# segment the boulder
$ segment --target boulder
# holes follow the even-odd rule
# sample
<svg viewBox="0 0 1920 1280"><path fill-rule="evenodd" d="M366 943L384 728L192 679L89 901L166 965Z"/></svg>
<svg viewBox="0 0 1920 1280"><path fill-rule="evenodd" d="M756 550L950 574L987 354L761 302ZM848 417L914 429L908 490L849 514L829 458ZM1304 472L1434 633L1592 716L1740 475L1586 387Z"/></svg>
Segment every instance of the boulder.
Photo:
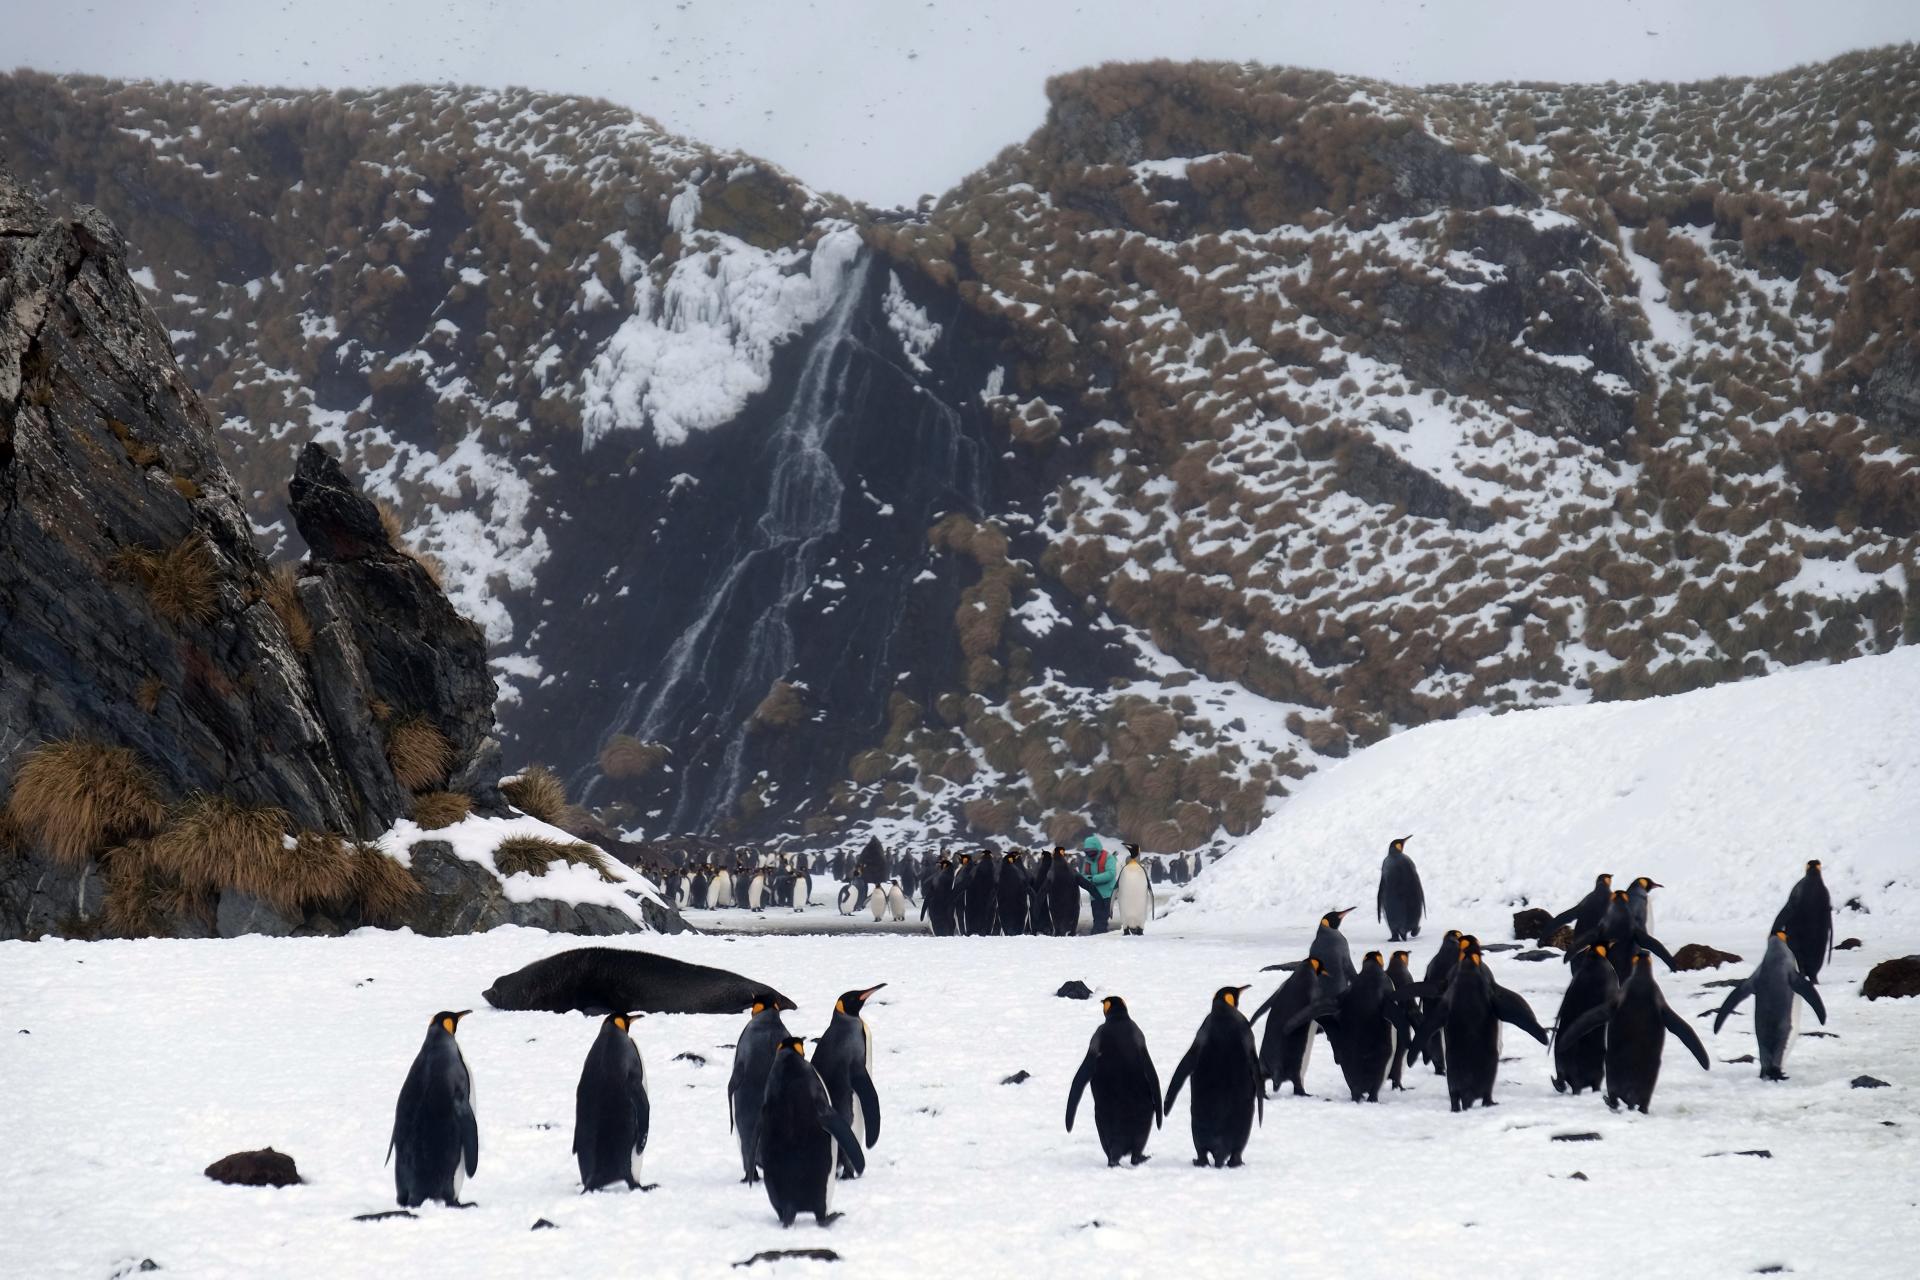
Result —
<svg viewBox="0 0 1920 1280"><path fill-rule="evenodd" d="M1069 980L1056 991L1056 997L1078 1000L1085 1000L1092 997L1092 990L1083 982L1079 980Z"/></svg>
<svg viewBox="0 0 1920 1280"><path fill-rule="evenodd" d="M1540 908L1526 908L1514 913L1512 919L1513 938L1530 941L1543 939L1552 932L1552 913Z"/></svg>
<svg viewBox="0 0 1920 1280"><path fill-rule="evenodd" d="M426 936L449 936L485 931L508 924L536 927L560 933L600 936L643 932L643 927L621 911L601 904L574 904L544 899L518 903L505 898L500 879L482 865L458 857L446 840L423 840L411 846L411 870L423 891L401 923ZM657 930L668 932L686 928L677 915L653 902L642 901L642 909Z"/></svg>
<svg viewBox="0 0 1920 1280"><path fill-rule="evenodd" d="M1866 999L1875 1000L1883 997L1902 998L1920 995L1920 955L1885 960L1873 965L1862 986L1861 993Z"/></svg>

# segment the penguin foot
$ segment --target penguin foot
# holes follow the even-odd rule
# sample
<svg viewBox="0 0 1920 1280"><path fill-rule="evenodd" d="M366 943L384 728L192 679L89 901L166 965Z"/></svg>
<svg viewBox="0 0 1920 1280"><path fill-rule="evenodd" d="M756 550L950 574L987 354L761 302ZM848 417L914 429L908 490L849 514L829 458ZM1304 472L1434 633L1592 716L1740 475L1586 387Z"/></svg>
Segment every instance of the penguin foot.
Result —
<svg viewBox="0 0 1920 1280"><path fill-rule="evenodd" d="M1244 1163L1241 1156L1235 1152L1226 1162L1226 1167L1231 1168L1238 1168L1243 1167Z"/></svg>
<svg viewBox="0 0 1920 1280"><path fill-rule="evenodd" d="M1205 1155L1199 1155L1192 1162L1194 1166L1204 1168L1208 1167L1209 1161Z"/></svg>
<svg viewBox="0 0 1920 1280"><path fill-rule="evenodd" d="M1137 1166L1151 1159L1151 1156L1143 1153L1135 1153L1130 1156L1130 1164L1137 1167Z"/></svg>
<svg viewBox="0 0 1920 1280"><path fill-rule="evenodd" d="M816 1224L823 1228L829 1228L844 1215L837 1213L828 1213L816 1214Z"/></svg>
<svg viewBox="0 0 1920 1280"><path fill-rule="evenodd" d="M643 1193L652 1191L658 1188L659 1183L651 1184L633 1184L635 1189Z"/></svg>

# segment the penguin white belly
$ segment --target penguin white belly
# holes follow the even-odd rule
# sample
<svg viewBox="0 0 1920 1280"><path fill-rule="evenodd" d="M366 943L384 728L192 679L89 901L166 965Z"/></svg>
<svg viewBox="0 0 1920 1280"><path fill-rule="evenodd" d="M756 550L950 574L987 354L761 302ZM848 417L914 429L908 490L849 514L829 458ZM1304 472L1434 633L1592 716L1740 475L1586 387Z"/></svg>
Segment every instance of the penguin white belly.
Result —
<svg viewBox="0 0 1920 1280"><path fill-rule="evenodd" d="M765 881L764 876L756 876L749 881L748 896L748 905L751 909L759 910L763 904L765 889Z"/></svg>
<svg viewBox="0 0 1920 1280"><path fill-rule="evenodd" d="M1788 1003L1787 1033L1780 1049L1780 1066L1784 1068L1787 1056L1798 1036L1798 1026L1800 1001L1790 993Z"/></svg>
<svg viewBox="0 0 1920 1280"><path fill-rule="evenodd" d="M1305 1083L1308 1067L1310 1063L1315 1042L1318 1035L1318 1021L1310 1021L1307 1026L1308 1034L1302 1054L1300 1073L1300 1080L1303 1088Z"/></svg>
<svg viewBox="0 0 1920 1280"><path fill-rule="evenodd" d="M887 896L880 886L876 886L869 896L869 903L872 919L877 922L883 920L886 908Z"/></svg>
<svg viewBox="0 0 1920 1280"><path fill-rule="evenodd" d="M824 1208L830 1215L837 1181L840 1151L837 1140L829 1136L827 1147L827 1158L824 1176Z"/></svg>
<svg viewBox="0 0 1920 1280"><path fill-rule="evenodd" d="M710 891L710 906L715 909L732 905L732 885L730 876L724 872L714 878Z"/></svg>
<svg viewBox="0 0 1920 1280"><path fill-rule="evenodd" d="M1135 863L1128 863L1121 871L1116 892L1116 903L1123 928L1138 929L1143 927L1148 915L1148 887L1146 875Z"/></svg>
<svg viewBox="0 0 1920 1280"><path fill-rule="evenodd" d="M865 1142L866 1127L864 1121L864 1109L858 1095L854 1094L851 1098L851 1116L850 1125L857 1139L864 1148Z"/></svg>
<svg viewBox="0 0 1920 1280"><path fill-rule="evenodd" d="M888 896L888 904L892 920L898 922L904 921L906 917L906 903L904 894L901 888L896 884L891 889Z"/></svg>

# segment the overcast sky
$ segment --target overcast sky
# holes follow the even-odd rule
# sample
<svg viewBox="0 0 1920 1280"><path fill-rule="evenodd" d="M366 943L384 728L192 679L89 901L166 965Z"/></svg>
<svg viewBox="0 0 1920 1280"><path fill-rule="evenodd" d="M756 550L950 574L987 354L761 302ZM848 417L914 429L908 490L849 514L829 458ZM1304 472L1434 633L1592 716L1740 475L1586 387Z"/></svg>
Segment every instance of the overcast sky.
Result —
<svg viewBox="0 0 1920 1280"><path fill-rule="evenodd" d="M0 65L233 84L359 87L418 82L519 85L605 97L636 109L693 138L771 158L815 186L885 205L943 190L1042 122L1047 75L1112 59L1219 58L1334 69L1416 84L1446 81L1692 79L1724 74L1763 74L1862 47L1920 38L1920 0L1350 0L1183 0L939 0L282 0L0 0Z"/></svg>

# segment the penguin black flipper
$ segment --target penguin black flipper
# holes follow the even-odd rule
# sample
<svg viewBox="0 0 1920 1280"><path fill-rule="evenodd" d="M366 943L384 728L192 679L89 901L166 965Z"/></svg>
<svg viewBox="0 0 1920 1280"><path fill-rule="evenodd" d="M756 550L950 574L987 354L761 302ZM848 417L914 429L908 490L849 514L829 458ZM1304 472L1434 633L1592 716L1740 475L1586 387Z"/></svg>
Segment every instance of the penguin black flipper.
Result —
<svg viewBox="0 0 1920 1280"><path fill-rule="evenodd" d="M1295 1013L1282 1027L1283 1032L1289 1034L1299 1031L1310 1021L1319 1020L1331 1033L1330 1023L1337 1023L1340 1009L1340 1001L1333 999L1323 999L1313 1003Z"/></svg>
<svg viewBox="0 0 1920 1280"><path fill-rule="evenodd" d="M1755 985L1753 977L1748 977L1731 990L1716 1015L1712 1031L1717 1034L1721 1029L1728 1017L1734 1012L1738 1005L1754 993Z"/></svg>
<svg viewBox="0 0 1920 1280"><path fill-rule="evenodd" d="M1667 948L1651 935L1640 929L1635 929L1634 941L1641 947L1659 957L1666 965L1670 972L1675 971L1674 960Z"/></svg>
<svg viewBox="0 0 1920 1280"><path fill-rule="evenodd" d="M1530 1007L1520 995L1496 984L1490 988L1491 1007L1498 1018L1524 1031L1544 1046L1548 1043L1547 1033L1538 1022Z"/></svg>
<svg viewBox="0 0 1920 1280"><path fill-rule="evenodd" d="M863 1174L866 1162L864 1152L851 1127L832 1105L823 1086L817 1090L816 1115L821 1125L832 1137L839 1146L840 1154L850 1162L856 1174Z"/></svg>
<svg viewBox="0 0 1920 1280"><path fill-rule="evenodd" d="M477 1120L466 1091L462 1090L457 1097L455 1109L460 1128L461 1143L466 1176L470 1178L476 1173L479 1148Z"/></svg>
<svg viewBox="0 0 1920 1280"><path fill-rule="evenodd" d="M1163 1106L1163 1112L1170 1112L1181 1088L1192 1071L1199 1045L1197 1041L1189 1049L1177 1065L1167 1090Z"/></svg>
<svg viewBox="0 0 1920 1280"><path fill-rule="evenodd" d="M1079 1101L1084 1090L1090 1082L1094 1064L1094 1054L1090 1049L1082 1062L1071 1084L1065 1118L1065 1127L1068 1132L1072 1131ZM1160 1104L1156 1083L1155 1105L1157 1110Z"/></svg>
<svg viewBox="0 0 1920 1280"><path fill-rule="evenodd" d="M1792 990L1806 1001L1815 1013L1821 1025L1826 1023L1826 1012L1817 988L1803 973L1796 971L1790 975L1789 980Z"/></svg>
<svg viewBox="0 0 1920 1280"><path fill-rule="evenodd" d="M631 1070L628 1076L627 1089L632 1108L635 1126L635 1136L634 1152L636 1156L644 1154L650 1130L650 1102L647 1094L643 1070Z"/></svg>
<svg viewBox="0 0 1920 1280"><path fill-rule="evenodd" d="M864 1064L855 1063L849 1074L849 1081L853 1094L859 1101L865 1121L865 1146L869 1148L877 1144L881 1126L881 1111L877 1090Z"/></svg>
<svg viewBox="0 0 1920 1280"><path fill-rule="evenodd" d="M1683 1043L1691 1052L1703 1070L1710 1070L1709 1059L1703 1044L1697 1034L1682 1015L1669 1006L1662 1009L1662 1019L1666 1029Z"/></svg>
<svg viewBox="0 0 1920 1280"><path fill-rule="evenodd" d="M1614 1006L1610 1004L1602 1004L1589 1009L1576 1018L1571 1024L1560 1033L1562 1039L1570 1043L1575 1043L1592 1033L1602 1029L1610 1019L1614 1011Z"/></svg>

